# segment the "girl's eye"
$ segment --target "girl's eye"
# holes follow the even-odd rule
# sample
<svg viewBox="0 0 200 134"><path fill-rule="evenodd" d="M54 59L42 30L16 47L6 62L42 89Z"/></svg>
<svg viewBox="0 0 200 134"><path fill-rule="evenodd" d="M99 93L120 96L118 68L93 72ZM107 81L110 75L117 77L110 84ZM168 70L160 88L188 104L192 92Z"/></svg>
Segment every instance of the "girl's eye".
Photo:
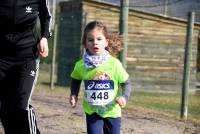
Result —
<svg viewBox="0 0 200 134"><path fill-rule="evenodd" d="M94 40L92 39L88 39L89 42L92 42Z"/></svg>
<svg viewBox="0 0 200 134"><path fill-rule="evenodd" d="M101 38L97 38L98 41L99 39L99 41L103 39Z"/></svg>

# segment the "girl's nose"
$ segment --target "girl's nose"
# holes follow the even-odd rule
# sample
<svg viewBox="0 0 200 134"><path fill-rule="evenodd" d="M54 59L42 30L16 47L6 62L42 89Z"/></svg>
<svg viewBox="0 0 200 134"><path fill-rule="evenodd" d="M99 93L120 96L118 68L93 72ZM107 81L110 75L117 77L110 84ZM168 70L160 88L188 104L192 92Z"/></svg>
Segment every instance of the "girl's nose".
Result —
<svg viewBox="0 0 200 134"><path fill-rule="evenodd" d="M94 46L98 44L96 43L99 41L95 40L94 40L93 44Z"/></svg>

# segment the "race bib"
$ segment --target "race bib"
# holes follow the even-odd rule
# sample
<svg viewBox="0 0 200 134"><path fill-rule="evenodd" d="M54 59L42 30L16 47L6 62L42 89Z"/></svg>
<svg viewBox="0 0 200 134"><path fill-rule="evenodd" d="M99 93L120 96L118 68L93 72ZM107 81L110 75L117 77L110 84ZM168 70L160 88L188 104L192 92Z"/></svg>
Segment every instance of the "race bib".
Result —
<svg viewBox="0 0 200 134"><path fill-rule="evenodd" d="M114 82L111 80L88 80L84 81L85 83L85 100L91 105L104 105L108 104L113 100L114 96Z"/></svg>

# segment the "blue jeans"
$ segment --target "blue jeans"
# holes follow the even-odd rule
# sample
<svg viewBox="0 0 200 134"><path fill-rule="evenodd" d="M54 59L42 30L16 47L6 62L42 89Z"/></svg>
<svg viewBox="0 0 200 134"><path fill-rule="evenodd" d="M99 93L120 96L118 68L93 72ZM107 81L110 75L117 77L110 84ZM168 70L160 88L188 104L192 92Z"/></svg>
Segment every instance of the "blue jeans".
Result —
<svg viewBox="0 0 200 134"><path fill-rule="evenodd" d="M87 131L88 134L120 134L121 120L121 118L120 117L116 118L103 118L98 115L95 113L91 115L86 114Z"/></svg>

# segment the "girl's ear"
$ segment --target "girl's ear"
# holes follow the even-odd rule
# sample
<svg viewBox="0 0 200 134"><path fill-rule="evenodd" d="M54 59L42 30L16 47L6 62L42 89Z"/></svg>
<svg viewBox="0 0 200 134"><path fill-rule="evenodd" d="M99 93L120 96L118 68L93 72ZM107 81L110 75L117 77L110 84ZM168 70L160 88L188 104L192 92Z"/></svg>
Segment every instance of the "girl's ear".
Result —
<svg viewBox="0 0 200 134"><path fill-rule="evenodd" d="M106 42L105 47L108 47L109 41L109 39L106 39Z"/></svg>

